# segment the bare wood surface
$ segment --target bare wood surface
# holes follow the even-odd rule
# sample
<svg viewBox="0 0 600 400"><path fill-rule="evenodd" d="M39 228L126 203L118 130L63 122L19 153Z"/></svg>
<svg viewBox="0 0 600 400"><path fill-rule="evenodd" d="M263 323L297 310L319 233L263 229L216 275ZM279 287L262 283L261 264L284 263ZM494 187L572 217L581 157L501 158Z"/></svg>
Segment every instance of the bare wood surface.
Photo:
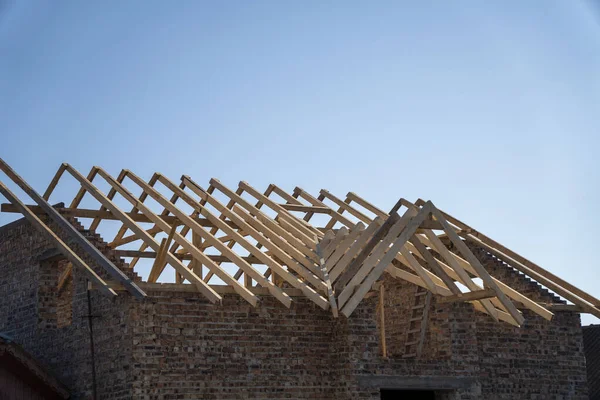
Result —
<svg viewBox="0 0 600 400"><path fill-rule="evenodd" d="M394 225L401 218L393 212L385 221L357 256L346 269L338 279L335 285L336 291L341 292L351 279L353 279L365 261L374 249L380 242Z"/></svg>
<svg viewBox="0 0 600 400"><path fill-rule="evenodd" d="M34 200L55 223L61 227L66 234L75 242L102 268L111 276L124 284L128 289L131 294L140 299L145 298L145 293L126 275L117 267L100 251L93 245L68 221L58 212L41 196L32 188L5 162L0 157L0 169L30 197ZM18 206L21 207L22 203Z"/></svg>
<svg viewBox="0 0 600 400"><path fill-rule="evenodd" d="M428 292L426 295L425 305L424 307L419 338L419 341L416 354L418 359L422 356L423 349L425 343L426 333L429 323L429 314L431 303L432 293Z"/></svg>
<svg viewBox="0 0 600 400"><path fill-rule="evenodd" d="M151 219L159 227L166 232L171 230L173 233L173 240L179 245L185 248L192 256L205 265L225 282L237 289L238 294L255 307L258 303L259 299L250 292L225 271L210 260L191 243L179 233L175 231L157 215L141 202L111 176L102 170L99 170L99 174L129 202L137 207L140 211ZM168 207L170 211L186 225L202 236L205 240L214 240L222 245L222 243L218 241L208 234L203 228L198 225L188 216L179 210L153 188L151 187L132 173L128 173L127 176L141 186L142 190L164 207ZM189 278L200 280L197 276L169 251L166 252L170 264L179 272L189 280ZM231 254L222 254L231 258ZM220 252L224 248L219 248ZM244 262L244 265L250 265Z"/></svg>
<svg viewBox="0 0 600 400"><path fill-rule="evenodd" d="M160 246L158 242L142 228L138 225L130 218L91 183L76 170L69 166L65 169L79 182L82 187L86 189L91 195L116 216L118 216L124 224L135 233L150 247L158 252ZM185 266L173 254L167 253L168 262L177 269L191 282L196 285L197 289L208 298L211 302L221 302L222 298Z"/></svg>
<svg viewBox="0 0 600 400"><path fill-rule="evenodd" d="M206 191L185 176L177 186L157 172L146 182L125 169L115 178L95 166L85 178L67 164L62 164L40 199L46 203L66 171L75 177L81 186L69 207L57 207L49 211L40 204L20 207L11 203L0 206L2 212L17 212L38 220L52 212L60 216L93 219L89 229L94 231L103 220L121 221L122 225L110 244L114 248L140 240L139 250L113 250L118 257L131 257L131 269L142 258L156 259L148 280L156 281L167 263L174 266L177 286L202 292L211 301L221 301L219 291L242 294L251 304L258 304L256 293L273 295L289 307L291 299L288 293L296 293L310 299L321 307L349 316L370 290L382 290L379 279L384 271L396 278L405 280L438 295L439 304L460 301L471 303L476 310L518 327L524 320L518 308L526 308L547 319L551 319L554 311L588 312L600 317L599 300L559 278L428 203L419 200L415 204L401 198L388 214L350 191L343 200L323 188L316 197L296 186L292 194L271 183L263 194L242 180L234 193L213 178ZM462 237L498 257L575 304L548 304L534 302L516 290L489 275L483 266L464 243ZM78 208L87 192L101 203L98 210ZM135 198L123 185L128 175L142 190L141 196ZM118 193L133 205L130 212L121 211L112 201ZM101 175L110 185L108 196L99 191L91 181ZM215 273L231 287L214 291L208 283ZM324 227L318 228L309 222L315 213L329 216ZM163 207L162 212L154 213L143 202L150 197ZM458 249L460 255L450 251L433 230L437 230ZM233 276L225 277L221 263L239 268ZM212 194L217 189L228 198L226 205L221 204ZM170 200L154 187L160 183L171 191ZM182 199L192 210L190 216L175 204ZM62 288L71 274L63 272L57 285ZM160 245L155 238L163 232L170 236ZM456 282L464 284L471 292L461 293ZM255 205L242 198L242 193L256 199ZM264 274L253 266L259 264L267 266ZM245 256L238 255L236 245L248 252ZM403 207L409 210L401 218L397 213ZM204 253L215 248L221 255ZM165 290L178 290L171 286L159 286ZM475 282L474 278L482 278L484 286ZM123 287L121 283L111 281L111 285ZM154 224L143 228L137 223ZM409 342L419 344L415 336ZM207 266L208 273L204 276L203 266ZM404 218L405 226L397 225ZM102 288L102 283L96 283L95 287ZM188 267L182 260L190 260ZM283 289L290 284L294 289Z"/></svg>
<svg viewBox="0 0 600 400"><path fill-rule="evenodd" d="M365 228L365 226L363 223L359 222L351 229L344 239L340 242L338 246L329 256L326 260L325 266L327 271L331 270L350 248Z"/></svg>
<svg viewBox="0 0 600 400"><path fill-rule="evenodd" d="M110 211L102 211L90 209L73 208L55 207L56 211L63 215L72 217L83 218L98 218L102 220L112 220L119 221L120 219L112 214ZM143 214L130 212L124 212L128 217L135 222L149 223L153 222ZM0 211L8 213L20 213L20 211L12 204L3 203L0 207ZM25 206L30 209L35 215L46 215L45 211L40 206L32 205ZM195 217L194 220L203 227L214 227L214 225L204 218ZM169 224L172 225L176 218L172 216L159 215L162 219ZM230 224L227 220L225 223Z"/></svg>
<svg viewBox="0 0 600 400"><path fill-rule="evenodd" d="M330 304L334 318L338 318L338 308L336 300L330 280L325 265L325 261L323 255L323 250L319 244L317 244L317 253L319 257L320 261L319 263L320 265L324 281L327 287L327 293Z"/></svg>
<svg viewBox="0 0 600 400"><path fill-rule="evenodd" d="M485 249L491 253L504 260L518 270L531 277L554 292L568 300L582 307L589 313L599 318L600 318L600 310L578 296L570 292L557 284L553 281L520 264L518 261L514 260L509 256L473 237L467 237L470 241Z"/></svg>
<svg viewBox="0 0 600 400"><path fill-rule="evenodd" d="M360 265L358 270L354 273L352 277L342 290L338 298L339 306L342 307L350 298L356 289L378 264L379 260L384 258L384 256L390 250L390 246L410 222L414 213L407 211L401 218L396 221L380 240L377 232L374 236L376 243L371 252ZM364 249L362 254L367 253ZM368 244L365 249L369 248ZM372 238L371 242L375 241Z"/></svg>
<svg viewBox="0 0 600 400"><path fill-rule="evenodd" d="M498 287L495 282L489 274L483 267L478 259L473 254L448 223L440 212L433 205L432 210L433 216L441 223L444 228L444 230L451 242L455 245L458 250L475 270L477 274L483 281L486 287L490 288L496 291L496 296L515 320L520 325L524 322L524 318L514 305ZM429 201L427 204L431 204Z"/></svg>
<svg viewBox="0 0 600 400"><path fill-rule="evenodd" d="M438 211L450 222L465 231L471 236L475 238L514 260L518 262L515 268L522 266L526 267L528 271L532 271L552 282L557 287L575 295L594 306L600 306L600 300L564 280L541 267L531 261L507 248L494 240L443 211ZM422 204L423 200L419 199L416 203L417 205Z"/></svg>
<svg viewBox="0 0 600 400"><path fill-rule="evenodd" d="M331 210L327 207L313 206L309 206L293 204L280 204L281 207L289 211L304 212L312 212L316 213L329 214Z"/></svg>
<svg viewBox="0 0 600 400"><path fill-rule="evenodd" d="M445 297L441 297L436 301L439 303L450 303L460 301L472 301L484 299L488 299L496 296L496 292L491 289L485 289L479 290Z"/></svg>
<svg viewBox="0 0 600 400"><path fill-rule="evenodd" d="M306 200L314 206L321 207L329 209L331 217L337 221L341 223L347 227L351 227L356 224L341 214L325 205L322 201L314 197L299 187L294 188L294 194L298 194L298 195Z"/></svg>
<svg viewBox="0 0 600 400"><path fill-rule="evenodd" d="M206 217L248 251L255 257L259 259L266 265L293 286L306 291L307 296L316 302L320 303L320 297L316 292L294 276L270 256L265 253L249 242L236 231L231 228L209 212L182 190L179 189L163 176L161 176L160 181L200 213ZM197 185L192 185L191 179L187 179L188 183L187 187L220 211L256 240L266 245L268 245L263 236L236 214L232 211L226 208L213 197L205 192L202 192ZM262 286L271 287L271 290L277 290L278 293L284 293L277 287L270 283L253 268L249 270L242 268L252 279ZM209 240L204 239L208 241L214 241L214 238ZM178 211L172 210L173 214Z"/></svg>
<svg viewBox="0 0 600 400"><path fill-rule="evenodd" d="M412 235L414 235L419 226L431 212L432 203L426 203L417 214L416 216L412 217L400 234L392 246L381 259L377 265L371 271L344 306L342 312L346 317L350 316L368 291L370 286L380 277L383 272L390 264L400 250ZM411 215L410 210L407 210L403 216Z"/></svg>
<svg viewBox="0 0 600 400"><path fill-rule="evenodd" d="M65 257L75 265L83 269L93 282L96 283L103 292L111 296L116 296L116 292L108 287L105 281L99 276L67 245L49 228L34 214L0 181L0 193L5 197L13 204L20 209L26 219L51 242L58 248Z"/></svg>
<svg viewBox="0 0 600 400"><path fill-rule="evenodd" d="M71 277L72 279L72 273L73 265L70 261L65 267L59 278L57 286L57 292L60 293L63 289Z"/></svg>

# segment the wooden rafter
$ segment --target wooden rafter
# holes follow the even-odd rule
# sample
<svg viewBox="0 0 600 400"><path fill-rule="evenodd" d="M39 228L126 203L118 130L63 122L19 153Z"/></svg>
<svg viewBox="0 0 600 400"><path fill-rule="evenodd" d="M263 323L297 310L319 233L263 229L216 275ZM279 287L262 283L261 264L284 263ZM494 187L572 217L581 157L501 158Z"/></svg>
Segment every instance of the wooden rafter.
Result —
<svg viewBox="0 0 600 400"><path fill-rule="evenodd" d="M0 193L12 203L21 210L25 218L32 223L34 227L45 235L61 252L68 259L73 263L84 270L91 280L95 282L103 292L111 296L117 295L98 274L90 267L42 221L25 206L1 181L0 184Z"/></svg>
<svg viewBox="0 0 600 400"><path fill-rule="evenodd" d="M0 169L16 184L42 208L46 214L68 234L70 238L74 241L99 265L114 278L124 284L133 295L141 299L145 298L146 294L127 276L120 270L101 252L95 247L62 215L51 206L46 199L41 196L22 179L4 160L0 159ZM1 192L17 207L29 215L29 219L35 223L42 231L49 233L47 227L43 227L39 227L40 220L29 212L23 209L23 204L5 186ZM74 253L66 251L64 243L57 238L52 240L66 253L65 256L69 257L71 261L80 266L89 272L90 268L85 265L78 257L73 257ZM96 282L100 283L99 278L94 274L90 273Z"/></svg>
<svg viewBox="0 0 600 400"><path fill-rule="evenodd" d="M156 240L130 218L90 182L90 181L69 165L66 165L66 171L70 173L81 185L88 192L105 207L115 215L146 243L150 247L159 252L160 245ZM211 302L219 302L223 299L208 286L191 271L190 271L175 257L171 253L167 253L167 260L172 266L178 270L197 287L199 291L205 295ZM93 168L95 171L94 176L99 170L99 168ZM112 186L116 188L119 184ZM84 197L82 195L77 197Z"/></svg>
<svg viewBox="0 0 600 400"><path fill-rule="evenodd" d="M54 241L72 263L88 272L95 286L112 295L116 284L139 296L146 287L178 287L182 290L196 290L213 302L220 302L223 291L209 284L214 275L229 288L255 307L259 302L259 294L275 296L286 308L291 305L293 295L306 297L320 307L349 317L385 272L395 278L411 282L436 297L438 303L469 302L475 309L496 319L518 326L525 320L519 308L526 308L546 319L552 319L552 310L563 309L587 312L600 317L600 300L577 288L437 208L432 203L418 200L415 204L401 198L387 214L351 191L342 199L322 188L316 197L298 186L290 193L271 183L263 193L242 181L234 191L215 179L211 179L206 190L185 174L177 184L157 172L147 182L128 170L122 170L116 178L97 166L85 177L68 164L62 164L42 196L38 195L2 161L0 168L38 204L26 206L0 182L0 191L12 204L2 204L0 211L21 213ZM110 243L117 257L130 257L132 269L140 259L155 259L146 283L135 284L114 266L99 263L119 281L110 285L98 277L41 221L47 214L74 235L77 231L65 217L92 219L89 229L95 232L105 220L119 221L122 225ZM575 305L535 303L522 293L490 275L465 242L473 244L498 257ZM47 202L65 173L75 178L81 187L68 207L51 207ZM174 286L162 286L158 282L168 264L176 271ZM84 209L79 206L87 192L100 203L99 209ZM125 212L115 205L116 195L131 204L131 210ZM107 182L110 190L105 195L92 182L97 178ZM326 217L324 226L316 226L311 220L316 213ZM122 249L125 244L141 241L139 250ZM70 275L67 267L57 286L62 287ZM145 203L147 198L162 208L158 212ZM127 185L133 185L142 193L135 197ZM238 271L231 275L224 265L234 265ZM88 243L87 253L102 254ZM179 205L183 203L192 212L185 212ZM227 198L223 204L217 195Z"/></svg>

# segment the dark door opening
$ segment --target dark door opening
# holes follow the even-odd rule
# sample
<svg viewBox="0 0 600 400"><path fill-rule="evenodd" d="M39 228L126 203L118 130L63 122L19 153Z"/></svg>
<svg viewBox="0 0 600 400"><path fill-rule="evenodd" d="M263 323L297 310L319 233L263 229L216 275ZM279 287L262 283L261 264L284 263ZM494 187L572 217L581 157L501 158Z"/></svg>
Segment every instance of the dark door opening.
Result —
<svg viewBox="0 0 600 400"><path fill-rule="evenodd" d="M384 400L435 400L435 395L434 391L420 390L395 390L381 389L381 399Z"/></svg>

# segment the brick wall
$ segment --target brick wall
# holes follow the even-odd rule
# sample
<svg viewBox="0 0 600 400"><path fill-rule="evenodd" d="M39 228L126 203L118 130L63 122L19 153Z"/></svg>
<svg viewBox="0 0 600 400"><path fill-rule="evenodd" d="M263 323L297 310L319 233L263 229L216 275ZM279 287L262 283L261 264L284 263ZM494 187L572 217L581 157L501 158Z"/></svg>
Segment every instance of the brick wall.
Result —
<svg viewBox="0 0 600 400"><path fill-rule="evenodd" d="M560 312L551 323L526 312L527 322L520 330L495 321L466 304L433 304L430 311L424 353L420 359L403 359L409 309L414 300L414 286L385 277L386 336L390 357L382 359L378 326L377 295L364 300L349 319L336 319L304 298L296 298L289 310L267 295L255 309L236 295L226 295L222 306L211 304L196 293L153 292L148 300L139 303L124 292L112 301L96 291L92 292L93 314L100 316L94 321L99 399L378 399L381 385L431 381L435 385L460 382L456 390L439 391L436 398L446 400L491 399L586 399L587 395L580 323L578 314ZM42 265L36 259L51 247L26 223L0 229L0 332L7 333L36 357L73 391L74 398L90 398L91 376L85 276L75 268L73 283L59 295L54 291L61 268ZM540 301L558 300L497 260L478 252L492 274ZM91 240L109 255L113 256L97 236L87 233ZM135 277L126 265L113 259L124 271ZM71 310L72 323L63 323ZM65 295L71 298L70 310Z"/></svg>
<svg viewBox="0 0 600 400"><path fill-rule="evenodd" d="M222 306L213 305L194 293L165 293L154 294L150 300L139 304L133 318L134 362L134 393L138 399L176 399L180 398L227 399L249 398L254 399L306 398L333 399L344 398L344 358L336 351L340 334L340 323L308 301L300 298L289 310L270 296L263 297L259 307L254 308L236 295L226 295Z"/></svg>
<svg viewBox="0 0 600 400"><path fill-rule="evenodd" d="M92 388L88 320L84 317L88 315L87 294L87 282L82 272L77 268L73 268L73 278L59 295L56 289L59 275L65 263L38 261L53 247L30 224L18 221L9 226L0 228L0 331L11 337L70 389L75 398L90 398ZM96 347L96 361L99 397L103 399L131 399L131 362L132 344L128 321L131 300L126 296L120 296L112 301L94 290L91 295L93 314L101 316L94 320L94 335ZM78 254L102 276L107 277L83 252L78 250ZM91 240L102 246L98 237L90 236Z"/></svg>
<svg viewBox="0 0 600 400"><path fill-rule="evenodd" d="M585 373L586 369L581 323L579 314L567 312L555 312L555 316L551 322L535 316L532 312L524 309L525 323L520 329L506 324L495 324L480 313L476 313L476 326L477 346L482 374L482 390L486 393L493 393L495 399L535 398L544 399L588 399ZM556 302L560 300L498 259L487 255L481 250L476 249L475 253L484 261L484 265L491 275L506 282L511 282L511 286L537 302Z"/></svg>

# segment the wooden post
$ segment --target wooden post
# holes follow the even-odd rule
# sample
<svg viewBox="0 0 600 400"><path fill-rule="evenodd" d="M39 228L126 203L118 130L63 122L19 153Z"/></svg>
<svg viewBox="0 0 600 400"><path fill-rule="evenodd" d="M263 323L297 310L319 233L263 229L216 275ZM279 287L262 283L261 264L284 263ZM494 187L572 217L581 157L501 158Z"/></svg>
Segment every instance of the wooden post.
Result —
<svg viewBox="0 0 600 400"><path fill-rule="evenodd" d="M203 277L203 268L201 263L194 259L190 262L192 262L192 268L194 273L202 279ZM193 245L200 249L202 245L202 237L194 232L192 232L192 241Z"/></svg>
<svg viewBox="0 0 600 400"><path fill-rule="evenodd" d="M380 332L381 338L382 354L383 358L387 358L386 334L385 331L385 319L384 296L384 287L383 283L380 287L379 305L380 313Z"/></svg>
<svg viewBox="0 0 600 400"><path fill-rule="evenodd" d="M420 358L422 354L425 340L426 336L426 331L428 326L429 318L429 311L431 304L432 293L428 291L426 295L426 299L425 304L423 311L423 316L421 322L421 328L418 346L417 347L417 358Z"/></svg>

